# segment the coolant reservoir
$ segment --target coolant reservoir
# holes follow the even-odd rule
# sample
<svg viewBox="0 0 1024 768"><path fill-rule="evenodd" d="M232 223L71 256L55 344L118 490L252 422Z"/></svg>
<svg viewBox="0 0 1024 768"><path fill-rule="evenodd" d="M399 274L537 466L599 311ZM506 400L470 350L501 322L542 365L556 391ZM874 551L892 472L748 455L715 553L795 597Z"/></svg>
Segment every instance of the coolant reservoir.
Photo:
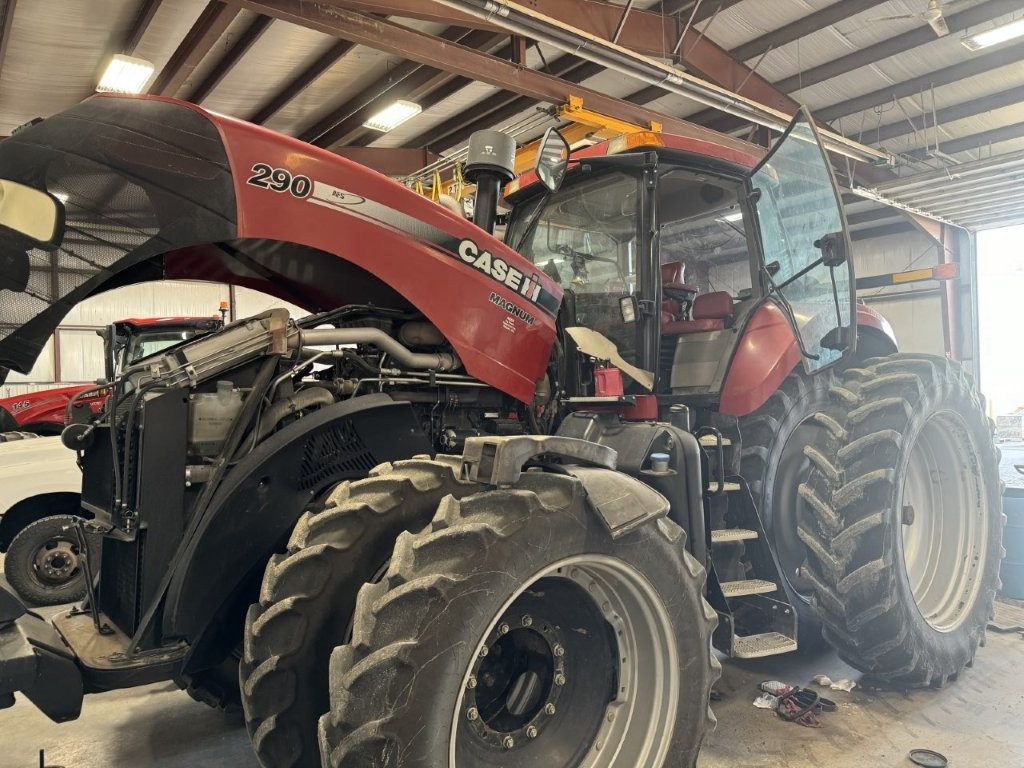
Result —
<svg viewBox="0 0 1024 768"><path fill-rule="evenodd" d="M229 381L218 381L216 393L199 393L192 395L189 430L189 454L195 456L215 456L220 453L231 427L242 407L242 393Z"/></svg>

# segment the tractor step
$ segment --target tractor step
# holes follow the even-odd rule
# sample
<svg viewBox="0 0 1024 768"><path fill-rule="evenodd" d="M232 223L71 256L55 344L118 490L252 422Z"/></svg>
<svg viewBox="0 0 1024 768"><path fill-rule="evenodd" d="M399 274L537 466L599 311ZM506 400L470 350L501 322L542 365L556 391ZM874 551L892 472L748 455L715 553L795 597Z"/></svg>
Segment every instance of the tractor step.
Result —
<svg viewBox="0 0 1024 768"><path fill-rule="evenodd" d="M708 491L712 493L716 493L720 491L730 492L739 491L741 487L738 483L726 481L723 485L717 481L711 481L708 485Z"/></svg>
<svg viewBox="0 0 1024 768"><path fill-rule="evenodd" d="M712 544L724 544L756 539L759 538L759 534L753 530L734 528L716 529L711 531L711 540Z"/></svg>
<svg viewBox="0 0 1024 768"><path fill-rule="evenodd" d="M754 595L764 594L775 592L778 588L776 584L770 581L758 579L749 579L747 580L727 581L720 584L721 591L726 598L731 598Z"/></svg>
<svg viewBox="0 0 1024 768"><path fill-rule="evenodd" d="M702 447L715 448L718 444L718 440L716 436L711 434L701 435L699 439L699 443ZM723 437L720 442L724 448L732 445L732 442L729 438Z"/></svg>
<svg viewBox="0 0 1024 768"><path fill-rule="evenodd" d="M789 652L797 649L797 641L779 632L769 632L767 633L745 636L736 636L733 641L733 656L737 658L760 658Z"/></svg>

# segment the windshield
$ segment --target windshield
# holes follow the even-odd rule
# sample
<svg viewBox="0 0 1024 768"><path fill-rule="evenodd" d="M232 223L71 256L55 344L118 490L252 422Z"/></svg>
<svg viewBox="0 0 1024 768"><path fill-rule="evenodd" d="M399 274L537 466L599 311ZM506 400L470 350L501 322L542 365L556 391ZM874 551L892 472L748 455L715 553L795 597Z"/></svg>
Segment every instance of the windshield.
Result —
<svg viewBox="0 0 1024 768"><path fill-rule="evenodd" d="M135 363L144 358L157 353L169 347L190 339L197 335L197 329L184 328L186 329L170 329L150 332L132 337L127 346L122 362L122 368Z"/></svg>
<svg viewBox="0 0 1024 768"><path fill-rule="evenodd" d="M572 323L599 331L615 343L623 357L630 362L636 362L636 324L622 322L619 299L636 291L636 281L639 210L639 180L637 176L616 171L587 177L575 183L568 183L554 195L541 195L520 205L508 230L505 240L565 289L567 307L573 314Z"/></svg>

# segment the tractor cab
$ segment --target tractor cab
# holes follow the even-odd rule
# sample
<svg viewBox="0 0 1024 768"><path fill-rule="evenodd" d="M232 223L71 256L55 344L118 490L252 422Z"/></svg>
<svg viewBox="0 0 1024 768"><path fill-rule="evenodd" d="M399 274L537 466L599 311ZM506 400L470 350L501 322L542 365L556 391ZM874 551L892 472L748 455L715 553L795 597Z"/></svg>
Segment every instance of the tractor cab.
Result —
<svg viewBox="0 0 1024 768"><path fill-rule="evenodd" d="M557 132L548 132L538 156L540 164L561 157L560 183L548 185L552 173L538 172L539 183L512 188L508 196L514 207L505 240L565 290L562 325L595 330L613 343L624 361L650 374L651 390L662 404L683 400L699 407L715 405L737 417L758 407L760 394L749 392L751 381L801 362L808 374L834 365L853 352L854 298L845 221L830 167L808 114L801 112L767 156L700 140L643 132L600 144L570 156ZM624 391L642 393L648 388L635 378ZM738 362L745 366L740 379L729 375ZM603 395L595 387L576 394Z"/></svg>
<svg viewBox="0 0 1024 768"><path fill-rule="evenodd" d="M218 330L224 325L224 318L212 317L183 317L137 318L120 320L97 332L103 339L107 381L113 381L118 372L145 358L200 335Z"/></svg>

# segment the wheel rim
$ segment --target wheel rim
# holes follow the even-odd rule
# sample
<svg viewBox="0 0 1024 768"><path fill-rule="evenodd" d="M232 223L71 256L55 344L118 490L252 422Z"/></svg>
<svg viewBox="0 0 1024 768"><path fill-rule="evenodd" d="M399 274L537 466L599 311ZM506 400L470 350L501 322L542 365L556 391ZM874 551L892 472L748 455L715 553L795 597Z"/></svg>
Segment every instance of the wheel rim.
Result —
<svg viewBox="0 0 1024 768"><path fill-rule="evenodd" d="M67 583L77 577L80 569L80 554L76 543L63 539L51 539L44 543L37 551L33 561L34 571L39 581L46 586L59 586Z"/></svg>
<svg viewBox="0 0 1024 768"><path fill-rule="evenodd" d="M901 548L908 583L919 611L930 626L941 632L951 632L962 624L975 604L985 568L988 523L986 490L980 476L981 466L970 435L963 421L956 413L944 412L932 416L924 425L908 453L906 475L898 512L902 522Z"/></svg>
<svg viewBox="0 0 1024 768"><path fill-rule="evenodd" d="M449 753L449 768L514 764L543 765L547 768L658 768L666 761L682 684L670 619L656 591L640 573L622 561L605 555L585 555L562 560L533 575L502 607L477 645L473 663L466 672L453 716Z"/></svg>
<svg viewBox="0 0 1024 768"><path fill-rule="evenodd" d="M816 436L820 429L811 419L806 419L795 428L787 440L780 456L773 483L771 503L769 505L772 540L781 573L796 597L809 605L813 590L809 581L798 574L806 558L806 547L798 537L798 525L806 503L798 493L799 485L806 481L811 471L811 464L802 451L805 446L815 444Z"/></svg>

